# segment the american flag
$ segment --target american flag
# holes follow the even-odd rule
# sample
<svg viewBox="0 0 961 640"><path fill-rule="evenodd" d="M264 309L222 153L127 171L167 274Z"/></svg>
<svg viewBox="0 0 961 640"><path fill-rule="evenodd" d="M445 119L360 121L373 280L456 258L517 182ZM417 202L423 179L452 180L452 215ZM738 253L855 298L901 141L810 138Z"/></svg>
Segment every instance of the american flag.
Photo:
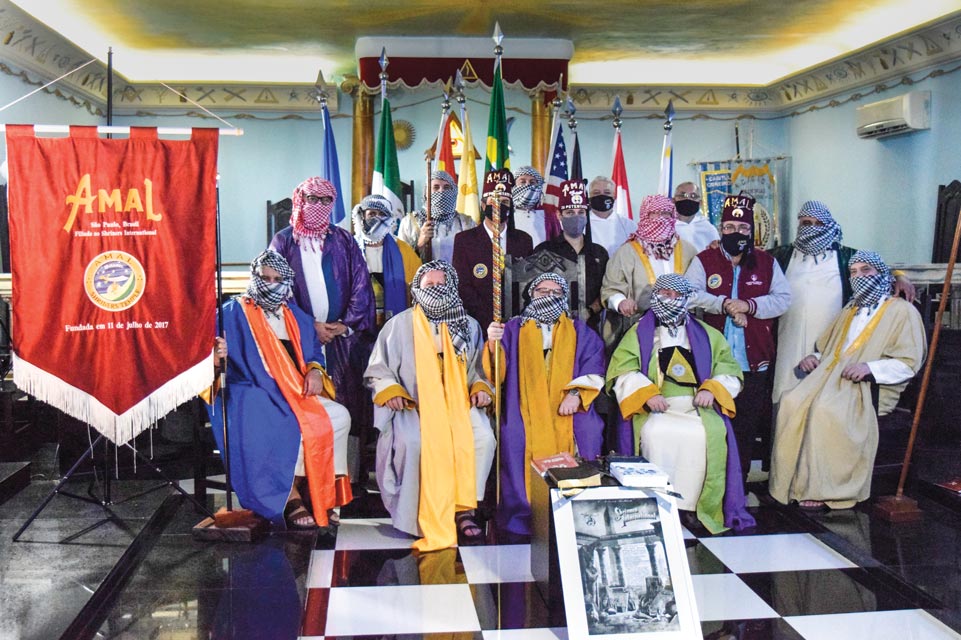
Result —
<svg viewBox="0 0 961 640"><path fill-rule="evenodd" d="M552 150L549 174L545 183L545 192L542 201L542 205L546 215L551 214L556 215L558 210L561 183L568 179L567 151L559 121L554 131L556 138Z"/></svg>

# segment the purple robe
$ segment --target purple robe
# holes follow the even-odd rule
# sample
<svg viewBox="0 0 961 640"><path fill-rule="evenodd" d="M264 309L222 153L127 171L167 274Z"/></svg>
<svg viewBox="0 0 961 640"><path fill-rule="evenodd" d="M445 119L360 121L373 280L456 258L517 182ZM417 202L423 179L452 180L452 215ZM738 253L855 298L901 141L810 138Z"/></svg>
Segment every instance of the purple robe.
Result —
<svg viewBox="0 0 961 640"><path fill-rule="evenodd" d="M323 244L322 268L328 296L329 310L327 322L340 321L351 329L351 334L333 339L325 348L327 369L336 389L336 401L347 408L352 418L351 433L357 433L372 422L371 399L363 385L362 374L367 364L375 337L375 301L368 268L363 254L353 236L340 227L332 226ZM293 239L291 226L276 233L269 246L284 256L295 273L293 291L295 301L305 312L314 317L306 283L299 245Z"/></svg>
<svg viewBox="0 0 961 640"><path fill-rule="evenodd" d="M730 419L721 412L717 412L725 425L727 450L726 465L725 490L722 506L725 526L738 531L755 526L756 522L746 509L746 502L737 445ZM712 377L713 369L712 349L709 336L703 324L690 314L686 323L687 334L693 356L697 379L699 383ZM653 311L648 311L639 321L636 326L641 355L641 372L647 372L652 355L656 322Z"/></svg>
<svg viewBox="0 0 961 640"><path fill-rule="evenodd" d="M519 361L518 350L521 319L517 316L506 323L502 343L505 353L505 374L500 438L501 456L501 496L498 512L498 525L512 533L530 535L531 509L526 492L525 481L528 471L525 460L526 432L520 408L520 395L518 365ZM593 374L605 377L604 344L600 337L581 320L573 319L577 339L574 357L573 378ZM588 461L597 458L601 453L604 423L592 404L588 411L578 411L573 418L574 439L580 456Z"/></svg>

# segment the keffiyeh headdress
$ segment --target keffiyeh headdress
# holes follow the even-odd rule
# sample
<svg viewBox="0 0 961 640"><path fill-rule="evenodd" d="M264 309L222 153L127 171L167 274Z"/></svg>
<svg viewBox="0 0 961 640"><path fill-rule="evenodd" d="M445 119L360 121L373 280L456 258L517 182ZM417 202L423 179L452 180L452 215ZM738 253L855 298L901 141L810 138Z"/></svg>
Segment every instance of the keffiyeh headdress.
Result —
<svg viewBox="0 0 961 640"><path fill-rule="evenodd" d="M294 191L292 198L292 206L291 225L293 229L293 238L299 245L302 238L317 239L322 246L324 239L329 231L332 213L337 195L337 191L332 183L319 177L311 177L301 183ZM320 197L332 197L330 204L317 203L311 204L306 201L306 197L310 195Z"/></svg>
<svg viewBox="0 0 961 640"><path fill-rule="evenodd" d="M530 300L520 316L525 319L532 319L539 324L552 325L558 321L562 315L569 311L569 283L562 277L552 272L548 272L541 275L532 280L528 286L526 292ZM533 298L533 293L539 284L547 280L557 283L562 289L563 297L546 296L537 298Z"/></svg>
<svg viewBox="0 0 961 640"><path fill-rule="evenodd" d="M525 166L518 169L514 172L515 182L517 177L522 176L530 176L535 178L535 182L529 184L514 186L512 190L513 201L516 209L520 209L527 210L536 209L541 202L545 181L543 176L533 166Z"/></svg>
<svg viewBox="0 0 961 640"><path fill-rule="evenodd" d="M650 297L651 308L659 323L667 328L671 336L677 336L678 327L684 324L687 318L687 303L694 290L693 286L687 278L678 274L665 274L660 276L655 280ZM675 291L681 296L673 299L663 299L657 295L657 291L665 289Z"/></svg>
<svg viewBox="0 0 961 640"><path fill-rule="evenodd" d="M452 265L444 260L435 260L424 264L419 268L412 279L411 292L415 303L420 306L428 320L436 326L446 322L455 349L459 354L464 353L470 338L468 317L458 292L458 276ZM443 271L446 277L444 285L421 288L420 283L424 275L431 271Z"/></svg>
<svg viewBox="0 0 961 640"><path fill-rule="evenodd" d="M638 241L642 246L647 254L661 260L667 259L672 255L677 239L675 231L676 217L676 209L674 201L669 197L662 195L651 195L644 198L640 208L638 226L628 239ZM654 215L654 212L670 211L672 216Z"/></svg>
<svg viewBox="0 0 961 640"><path fill-rule="evenodd" d="M245 294L250 298L267 313L276 317L280 315L280 307L291 297L294 278L294 272L284 257L279 253L271 249L267 249L256 257L250 264L251 277ZM262 266L270 267L279 273L283 278L283 283L269 283L263 280L259 272Z"/></svg>
<svg viewBox="0 0 961 640"><path fill-rule="evenodd" d="M891 293L894 279L889 268L878 253L865 250L858 250L849 261L849 266L858 263L864 263L872 265L879 273L871 276L856 276L850 278L851 286L853 291L852 302L857 307L872 307L877 305L883 298Z"/></svg>
<svg viewBox="0 0 961 640"><path fill-rule="evenodd" d="M818 220L822 225L799 226L794 244L796 248L806 255L817 256L822 254L840 244L842 239L842 231L840 226L833 218L828 208L822 202L812 200L804 203L799 210L798 217L809 216Z"/></svg>

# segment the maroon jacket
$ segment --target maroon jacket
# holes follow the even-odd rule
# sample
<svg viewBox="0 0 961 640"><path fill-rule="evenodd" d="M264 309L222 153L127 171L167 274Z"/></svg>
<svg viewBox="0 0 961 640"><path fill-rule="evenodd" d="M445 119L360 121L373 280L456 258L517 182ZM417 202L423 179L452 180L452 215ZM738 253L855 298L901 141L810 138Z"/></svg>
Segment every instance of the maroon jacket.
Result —
<svg viewBox="0 0 961 640"><path fill-rule="evenodd" d="M491 273L493 253L491 240L483 224L455 235L452 262L459 278L459 292L467 313L478 321L485 336L489 325L493 319L493 283ZM506 229L506 253L512 258L528 257L532 252L533 245L531 237L523 231ZM510 310L504 305L503 310L505 322L510 316Z"/></svg>
<svg viewBox="0 0 961 640"><path fill-rule="evenodd" d="M771 286L775 261L769 253L755 247L751 254L752 260L742 260L738 281L737 299L748 300L767 295ZM774 359L776 349L773 328L775 319L760 319L748 313L748 321L744 330L745 334L746 354L751 371L758 371L761 367L770 366ZM712 295L730 297L732 293L734 265L720 248L709 248L697 255L703 267L705 274L706 291ZM703 320L719 331L723 333L727 315L705 313Z"/></svg>

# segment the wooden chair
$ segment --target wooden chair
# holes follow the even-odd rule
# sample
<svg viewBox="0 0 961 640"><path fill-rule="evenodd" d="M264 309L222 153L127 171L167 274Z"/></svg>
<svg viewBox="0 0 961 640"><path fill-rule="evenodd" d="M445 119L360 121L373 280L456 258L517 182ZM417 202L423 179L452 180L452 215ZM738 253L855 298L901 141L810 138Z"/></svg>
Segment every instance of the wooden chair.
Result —
<svg viewBox="0 0 961 640"><path fill-rule="evenodd" d="M292 212L292 201L290 197L274 203L268 200L266 206L267 243L269 243L277 232L290 225L290 219Z"/></svg>

